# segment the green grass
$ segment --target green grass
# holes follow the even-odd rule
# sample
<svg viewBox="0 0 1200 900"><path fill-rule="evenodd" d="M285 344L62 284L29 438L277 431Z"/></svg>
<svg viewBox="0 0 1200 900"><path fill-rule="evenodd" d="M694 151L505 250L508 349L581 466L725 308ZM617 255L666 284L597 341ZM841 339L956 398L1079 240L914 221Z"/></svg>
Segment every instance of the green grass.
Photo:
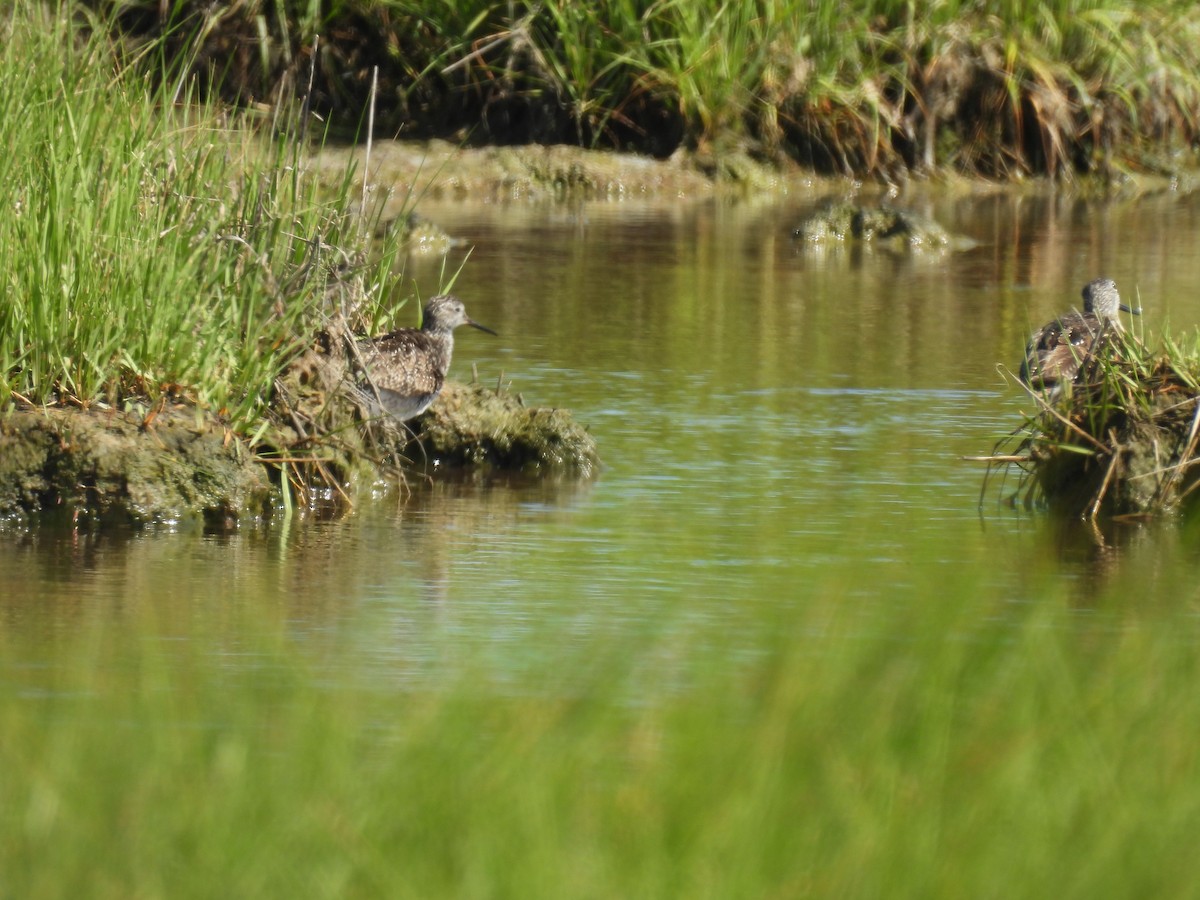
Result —
<svg viewBox="0 0 1200 900"><path fill-rule="evenodd" d="M182 67L164 69L152 59L120 56L100 33L92 35L58 11L31 4L14 10L1 22L0 79L8 86L0 99L0 175L6 208L0 219L0 252L7 262L0 286L0 396L24 401L148 409L158 401L181 399L222 416L236 430L255 435L265 425L274 378L335 309L335 289L362 280L356 299L372 309L386 300L391 280L388 255L369 265L362 257L364 224L353 208L358 189L350 175L331 189L306 172L307 146L284 138L291 110L280 110L274 122L247 121L197 99Z"/></svg>
<svg viewBox="0 0 1200 900"><path fill-rule="evenodd" d="M1200 333L1174 337L1167 331L1154 346L1127 332L1107 335L1103 352L1084 359L1078 379L1057 397L1029 391L1035 407L1020 428L999 444L1002 470L1014 464L1019 470L1015 496L1027 505L1047 506L1072 515L1093 518L1101 513L1142 516L1192 509L1197 498L1197 462L1200 449Z"/></svg>
<svg viewBox="0 0 1200 900"><path fill-rule="evenodd" d="M1196 870L1190 828L1200 813L1200 746L1194 741L1200 656L1173 613L1131 608L1120 584L1090 597L1092 616L1071 616L1060 577L1030 572L1029 602L987 608L969 574L920 583L863 613L834 572L806 591L819 615L787 603L748 648L719 621L660 622L614 639L580 634L535 648L513 648L525 660L515 673L500 660L467 659L431 635L442 670L418 678L377 666L367 675L339 665L333 678L323 641L296 643L268 604L242 603L194 613L189 623L161 620L170 604L147 603L114 623L107 603L73 613L69 629L8 628L0 638L6 669L0 692L0 887L11 896L601 897L630 896L1160 896L1189 891Z"/></svg>
<svg viewBox="0 0 1200 900"><path fill-rule="evenodd" d="M175 7L182 34L201 28L218 57L230 43L257 49L232 56L230 84L261 97L303 82L313 35L322 35L320 82L324 107L357 123L373 65L396 100L381 112L384 128L409 134L468 135L479 141L566 141L669 153L678 146L786 157L827 170L894 177L935 166L1003 176L1100 171L1112 175L1131 167L1176 170L1187 158L1172 155L1196 139L1200 116L1200 10L1185 1L1149 4L1127 0L1049 0L984 4L960 0L916 4L905 0L860 0L850 5L832 0L702 0L612 0L591 4L557 0L534 4L471 0L433 4L404 1L269 4L242 0L217 6L185 3ZM141 28L157 20L157 4L144 0L120 8L142 10Z"/></svg>

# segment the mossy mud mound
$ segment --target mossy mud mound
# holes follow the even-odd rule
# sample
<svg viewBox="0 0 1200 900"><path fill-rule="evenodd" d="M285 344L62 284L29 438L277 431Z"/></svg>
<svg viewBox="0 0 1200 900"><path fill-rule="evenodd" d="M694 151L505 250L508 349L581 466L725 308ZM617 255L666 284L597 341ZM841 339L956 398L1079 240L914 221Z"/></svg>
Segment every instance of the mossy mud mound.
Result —
<svg viewBox="0 0 1200 900"><path fill-rule="evenodd" d="M121 524L194 523L220 528L233 521L264 516L270 508L271 486L268 473L244 442L209 417L197 416L194 409L168 405L153 415L132 415L109 410L52 407L15 410L0 418L0 518L21 523L35 516L67 519L78 524Z"/></svg>
<svg viewBox="0 0 1200 900"><path fill-rule="evenodd" d="M448 381L430 409L410 422L399 423L387 417L372 417L365 406L365 373L354 351L355 337L343 327L322 332L313 348L296 360L277 383L276 411L277 427L265 438L293 484L353 484L389 476L403 479L410 474L465 467L590 477L598 470L599 459L594 438L566 409L527 407L522 397L502 388Z"/></svg>
<svg viewBox="0 0 1200 900"><path fill-rule="evenodd" d="M347 507L383 482L403 483L411 476L468 469L520 472L528 476L561 475L585 480L598 470L595 440L566 410L526 408L519 396L475 385L448 384L431 409L410 424L363 419L342 392L310 380L302 393L289 392L281 381L276 424L253 449L245 437L234 434L213 417L183 405L162 407L152 415L73 407L22 408L0 416L0 521L22 524L38 521L67 521L77 525L179 525L221 530L266 520L283 508L282 484L303 502L315 503L324 495Z"/></svg>
<svg viewBox="0 0 1200 900"><path fill-rule="evenodd" d="M527 407L519 394L491 389L478 383L464 384L448 383L438 400L416 423L414 444L434 462L454 466L484 466L509 470L532 471L569 469L585 477L595 473L599 460L594 438L564 409Z"/></svg>
<svg viewBox="0 0 1200 900"><path fill-rule="evenodd" d="M1033 394L1038 409L1014 435L999 444L992 456L982 458L989 463L989 478L1014 466L1018 473L1017 490L1007 498L1026 507L1038 505L1069 515L1093 518L1101 515L1141 517L1194 510L1200 495L1200 358L1182 355L1174 345L1152 356L1132 338L1123 337L1108 357L1091 359L1082 376L1064 395L1052 401Z"/></svg>

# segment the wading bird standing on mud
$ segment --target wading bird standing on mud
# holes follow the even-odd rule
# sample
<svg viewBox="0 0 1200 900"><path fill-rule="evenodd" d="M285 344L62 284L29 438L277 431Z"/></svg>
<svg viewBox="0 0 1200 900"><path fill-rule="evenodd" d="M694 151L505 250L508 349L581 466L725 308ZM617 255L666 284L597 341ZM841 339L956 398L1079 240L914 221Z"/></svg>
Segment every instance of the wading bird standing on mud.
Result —
<svg viewBox="0 0 1200 900"><path fill-rule="evenodd" d="M453 330L463 324L494 335L494 331L470 319L461 300L453 295L439 295L430 299L424 308L421 329L404 328L358 342L358 352L367 377L359 392L373 416L386 412L402 423L415 417L427 409L440 393L451 362L454 342Z"/></svg>

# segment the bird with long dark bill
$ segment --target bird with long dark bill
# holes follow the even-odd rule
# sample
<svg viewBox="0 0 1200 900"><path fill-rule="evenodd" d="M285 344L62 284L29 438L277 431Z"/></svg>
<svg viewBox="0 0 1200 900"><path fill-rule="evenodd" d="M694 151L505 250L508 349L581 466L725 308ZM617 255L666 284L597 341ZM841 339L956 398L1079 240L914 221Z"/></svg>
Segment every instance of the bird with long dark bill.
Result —
<svg viewBox="0 0 1200 900"><path fill-rule="evenodd" d="M1106 336L1124 330L1118 312L1140 315L1141 309L1133 309L1122 302L1115 282L1109 278L1098 278L1086 284L1082 289L1083 311L1073 311L1060 316L1035 332L1028 342L1020 373L1021 380L1032 388L1047 392L1052 397L1057 396L1066 385L1074 382Z"/></svg>
<svg viewBox="0 0 1200 900"><path fill-rule="evenodd" d="M423 310L422 323L420 329L404 328L358 342L359 357L366 372L366 382L358 390L373 415L387 413L403 423L427 410L440 393L450 366L454 345L454 329L464 324L493 335L494 331L470 319L461 300L454 295L439 295L430 299Z"/></svg>

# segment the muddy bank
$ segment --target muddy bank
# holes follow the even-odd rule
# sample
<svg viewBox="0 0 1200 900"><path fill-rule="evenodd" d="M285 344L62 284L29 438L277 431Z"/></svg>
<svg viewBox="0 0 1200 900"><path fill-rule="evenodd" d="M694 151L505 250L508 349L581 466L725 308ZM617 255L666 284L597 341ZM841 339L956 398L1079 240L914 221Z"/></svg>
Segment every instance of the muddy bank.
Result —
<svg viewBox="0 0 1200 900"><path fill-rule="evenodd" d="M668 160L565 146L538 146L469 148L438 140L422 141L383 141L373 144L368 158L366 147L324 149L316 161L323 177L332 182L343 178L348 157L365 167L373 184L410 203L426 199L470 200L475 202L510 201L618 200L638 198L707 197L723 189L770 191L783 189L788 179L802 179L799 169L771 167L746 158L726 160L719 172L694 155L682 153Z"/></svg>
<svg viewBox="0 0 1200 900"><path fill-rule="evenodd" d="M68 408L39 408L12 411L0 419L0 518L21 523L37 517L87 524L188 524L219 528L240 520L262 518L271 509L271 485L268 473L243 441L212 419L183 407L168 407L149 418L107 410Z"/></svg>
<svg viewBox="0 0 1200 900"><path fill-rule="evenodd" d="M448 384L431 409L409 424L339 418L342 439L313 441L302 424L304 406L321 395L314 389L298 407L280 413L280 426L254 448L214 418L190 407L169 406L149 416L75 407L16 409L0 418L0 521L23 524L35 521L65 522L77 525L173 525L221 530L266 521L284 508L281 484L286 477L294 498L311 499L318 488L347 508L381 482L412 483L412 476L465 469L546 474L554 472L585 479L596 472L599 462L593 437L565 409L527 408L517 395L474 385Z"/></svg>
<svg viewBox="0 0 1200 900"><path fill-rule="evenodd" d="M934 179L907 182L902 191L886 184L872 184L838 176L818 176L793 164L766 164L743 154L722 158L720 165L710 164L702 154L682 151L667 159L565 146L538 146L471 148L439 140L421 141L376 141L370 147L324 147L311 162L325 183L339 184L350 162L367 175L372 204L383 202L388 221L383 228L406 227L415 207L419 224L422 201L515 202L532 203L643 200L668 202L720 198L773 201L782 196L809 198L821 207L851 207L865 203L903 205L898 196L917 197L931 194L969 196L1003 191L1024 194L1070 191L1079 195L1109 198L1128 198L1169 191L1175 193L1194 191L1199 183L1195 170L1169 174L1129 173L1119 178L1078 178L1068 187L1043 180L1003 184L945 173ZM417 229L413 242L423 250L443 253L452 237ZM853 224L848 219L844 231L851 234Z"/></svg>

